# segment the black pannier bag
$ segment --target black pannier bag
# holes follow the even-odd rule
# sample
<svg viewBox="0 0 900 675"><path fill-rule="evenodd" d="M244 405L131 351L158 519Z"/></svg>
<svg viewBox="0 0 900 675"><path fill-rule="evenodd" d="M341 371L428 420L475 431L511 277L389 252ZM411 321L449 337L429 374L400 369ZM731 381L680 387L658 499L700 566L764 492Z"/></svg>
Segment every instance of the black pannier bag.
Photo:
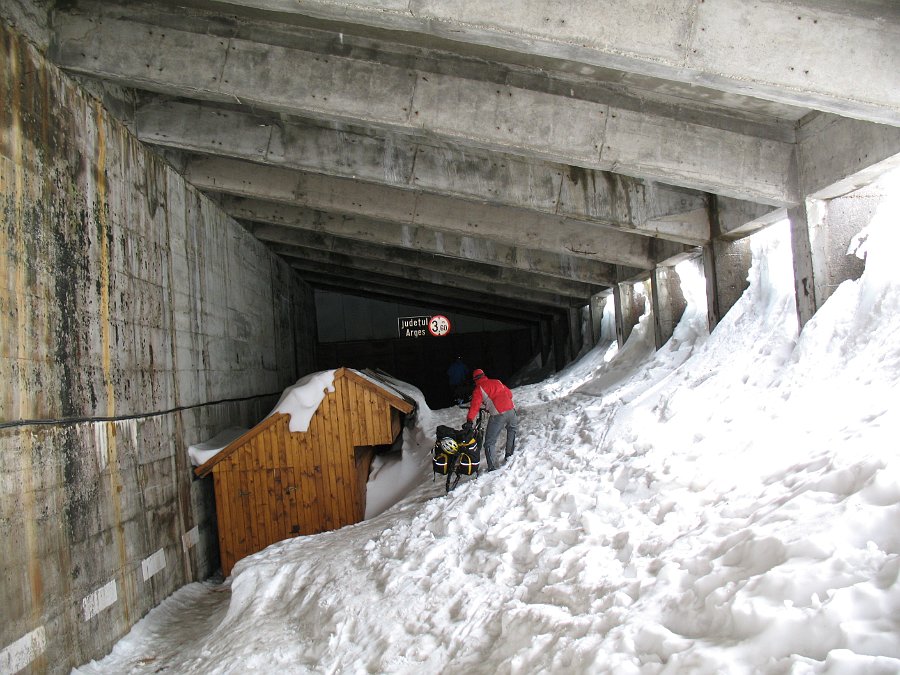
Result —
<svg viewBox="0 0 900 675"><path fill-rule="evenodd" d="M474 432L468 432L443 425L439 425L436 429L436 441L432 451L432 462L434 474L446 475L452 468L458 475L472 475L477 472L480 461L480 450Z"/></svg>
<svg viewBox="0 0 900 675"><path fill-rule="evenodd" d="M432 460L433 472L436 474L445 475L449 472L452 460L457 455L459 450L457 442L451 438L447 437L437 440L432 450Z"/></svg>

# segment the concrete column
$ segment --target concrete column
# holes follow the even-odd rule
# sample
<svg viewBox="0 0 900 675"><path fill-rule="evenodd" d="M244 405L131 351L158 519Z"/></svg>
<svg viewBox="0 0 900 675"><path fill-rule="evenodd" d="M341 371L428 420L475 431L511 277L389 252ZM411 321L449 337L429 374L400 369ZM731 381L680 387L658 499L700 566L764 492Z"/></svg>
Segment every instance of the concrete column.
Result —
<svg viewBox="0 0 900 675"><path fill-rule="evenodd" d="M703 265L707 288L708 318L709 330L713 329L727 312L736 302L749 285L748 277L751 260L751 251L749 239L731 241L720 239L713 239L708 246L703 246Z"/></svg>
<svg viewBox="0 0 900 675"><path fill-rule="evenodd" d="M674 267L658 267L651 276L651 294L654 324L656 349L660 349L672 336L674 329L684 312L687 304L681 288L681 280Z"/></svg>
<svg viewBox="0 0 900 675"><path fill-rule="evenodd" d="M616 317L614 295L612 289L608 289L602 296L602 308L598 313L600 317L600 339L606 342L611 342L617 339L616 334Z"/></svg>
<svg viewBox="0 0 900 675"><path fill-rule="evenodd" d="M623 312L622 289L618 283L612 288L612 295L614 304L614 308L616 340L619 348L623 347L625 340L625 331L623 317Z"/></svg>
<svg viewBox="0 0 900 675"><path fill-rule="evenodd" d="M825 202L824 222L826 269L826 277L823 286L824 296L823 301L828 299L843 281L860 279L866 263L854 255L848 255L848 249L854 236L870 222L878 206L885 194L885 188L876 184Z"/></svg>
<svg viewBox="0 0 900 675"><path fill-rule="evenodd" d="M710 229L710 241L703 249L703 266L707 289L708 317L709 330L712 331L721 319L736 302L749 285L748 276L751 260L751 251L749 239L741 239L733 234L728 236L727 231L739 229L728 223L732 219L730 200L720 201L717 195L709 194L708 197Z"/></svg>
<svg viewBox="0 0 900 675"><path fill-rule="evenodd" d="M599 343L604 337L602 334L602 318L606 303L610 296L607 292L592 295L589 306L590 310L591 332L591 345L592 347Z"/></svg>
<svg viewBox="0 0 900 675"><path fill-rule="evenodd" d="M541 358L539 365L541 368L544 364L542 350L541 335L540 324L531 324L529 327L530 353L532 354L540 354Z"/></svg>
<svg viewBox="0 0 900 675"><path fill-rule="evenodd" d="M853 255L847 255L851 240L870 220L883 194L883 189L876 184L827 201L807 199L804 204L788 210L791 230L798 318L801 329L843 281L858 279L864 270L864 262Z"/></svg>
<svg viewBox="0 0 900 675"><path fill-rule="evenodd" d="M553 315L552 323L553 341L553 349L555 361L555 370L559 371L569 362L567 338L567 321L564 320L562 314L558 313Z"/></svg>
<svg viewBox="0 0 900 675"><path fill-rule="evenodd" d="M616 308L616 323L618 343L620 347L624 345L645 310L645 299L638 291L638 287L642 282L617 283L617 292L618 300Z"/></svg>
<svg viewBox="0 0 900 675"><path fill-rule="evenodd" d="M541 358L542 366L546 366L548 363L553 350L553 336L552 323L549 318L542 318L540 326Z"/></svg>
<svg viewBox="0 0 900 675"><path fill-rule="evenodd" d="M802 205L788 209L788 217L790 222L793 259L795 295L798 323L800 330L811 319L823 300L817 299L824 297L825 263L822 242L824 208L819 200L806 200Z"/></svg>
<svg viewBox="0 0 900 675"><path fill-rule="evenodd" d="M583 327L583 308L576 308L574 307L567 310L569 330L568 332L569 344L570 360L572 360L580 354L585 344L585 333Z"/></svg>

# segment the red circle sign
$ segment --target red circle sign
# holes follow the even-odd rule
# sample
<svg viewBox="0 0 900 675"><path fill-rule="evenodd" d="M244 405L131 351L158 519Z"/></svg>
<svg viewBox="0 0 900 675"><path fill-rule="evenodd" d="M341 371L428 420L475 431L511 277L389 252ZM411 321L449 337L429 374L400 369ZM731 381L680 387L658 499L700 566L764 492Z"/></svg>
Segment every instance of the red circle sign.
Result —
<svg viewBox="0 0 900 675"><path fill-rule="evenodd" d="M448 318L443 315L435 315L430 318L428 324L428 329L431 335L437 337L444 336L450 333L451 324Z"/></svg>

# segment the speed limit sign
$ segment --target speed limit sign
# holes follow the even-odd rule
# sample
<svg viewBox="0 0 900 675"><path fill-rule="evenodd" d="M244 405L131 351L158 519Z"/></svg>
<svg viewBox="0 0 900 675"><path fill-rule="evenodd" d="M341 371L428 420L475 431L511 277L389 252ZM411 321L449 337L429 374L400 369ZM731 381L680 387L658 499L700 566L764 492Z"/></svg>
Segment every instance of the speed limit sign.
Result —
<svg viewBox="0 0 900 675"><path fill-rule="evenodd" d="M448 318L443 315L436 315L429 318L428 329L432 336L439 337L449 334L451 328L451 324Z"/></svg>

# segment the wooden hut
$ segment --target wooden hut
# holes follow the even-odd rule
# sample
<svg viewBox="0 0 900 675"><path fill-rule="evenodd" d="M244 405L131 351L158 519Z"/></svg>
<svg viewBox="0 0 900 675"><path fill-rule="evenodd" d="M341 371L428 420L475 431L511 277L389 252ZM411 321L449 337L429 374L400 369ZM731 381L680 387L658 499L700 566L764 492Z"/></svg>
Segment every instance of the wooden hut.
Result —
<svg viewBox="0 0 900 675"><path fill-rule="evenodd" d="M341 368L334 373L334 391L328 391L313 416L306 432L291 432L289 428L290 414L275 413L235 440L194 471L198 477L213 473L222 569L226 577L238 560L283 539L331 530L362 521L365 515L366 487L371 462L378 446L391 446L402 432L402 416L411 412L415 405L386 384L374 373Z"/></svg>

